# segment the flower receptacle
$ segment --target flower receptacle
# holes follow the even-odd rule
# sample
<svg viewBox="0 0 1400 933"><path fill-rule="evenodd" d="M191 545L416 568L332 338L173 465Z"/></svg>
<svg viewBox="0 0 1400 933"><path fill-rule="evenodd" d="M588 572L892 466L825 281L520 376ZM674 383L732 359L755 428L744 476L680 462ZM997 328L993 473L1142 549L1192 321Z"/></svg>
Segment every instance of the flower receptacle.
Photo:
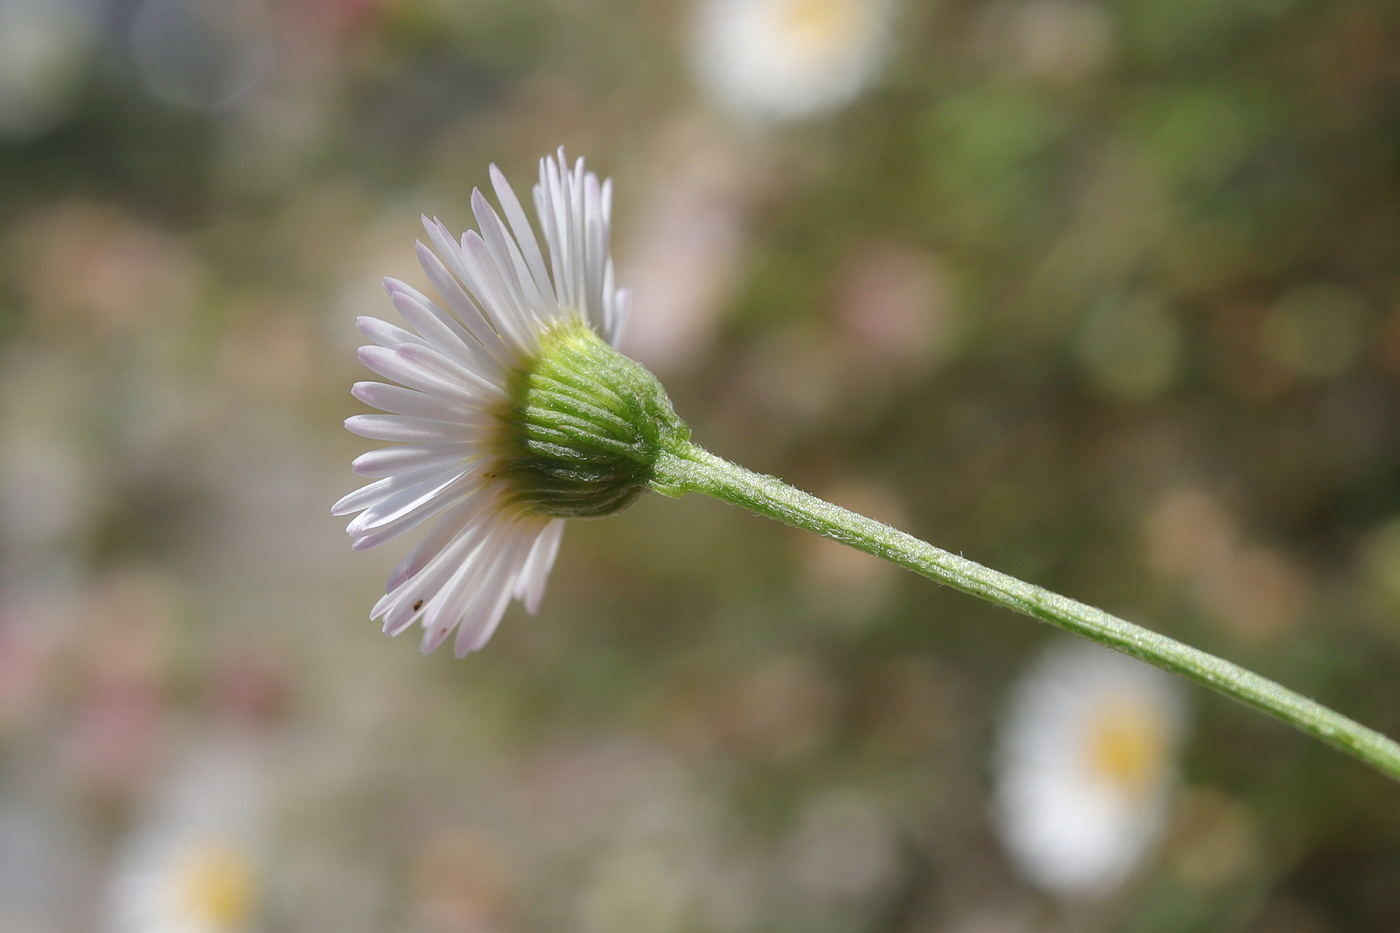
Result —
<svg viewBox="0 0 1400 933"><path fill-rule="evenodd" d="M522 508L556 517L597 517L612 514L630 505L651 483L660 456L689 442L689 428L677 417L660 382L642 366L614 349L581 319L570 319L541 333L539 354L513 373L509 407L499 415L503 426L494 473L508 482L510 500Z"/></svg>

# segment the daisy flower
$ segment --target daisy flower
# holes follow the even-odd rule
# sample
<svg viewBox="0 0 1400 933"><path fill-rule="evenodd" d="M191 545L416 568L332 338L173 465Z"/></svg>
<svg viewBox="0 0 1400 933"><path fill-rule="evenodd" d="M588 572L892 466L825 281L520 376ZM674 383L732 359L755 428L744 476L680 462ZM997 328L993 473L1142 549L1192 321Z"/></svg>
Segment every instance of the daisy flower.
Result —
<svg viewBox="0 0 1400 933"><path fill-rule="evenodd" d="M109 929L114 933L243 933L259 927L265 899L267 826L262 772L250 765L246 747L219 747L194 758L163 791L156 804L118 851L111 895Z"/></svg>
<svg viewBox="0 0 1400 933"><path fill-rule="evenodd" d="M454 632L457 657L478 649L491 637L512 597L536 612L560 544L565 518L604 515L627 506L646 486L664 425L679 424L655 379L613 349L623 334L628 293L616 287L609 247L611 184L584 170L581 158L570 168L561 152L542 161L533 199L546 244L542 251L523 207L501 172L492 166L490 176L505 220L478 189L471 200L479 228L456 240L437 219L422 219L432 247L418 243L418 257L442 304L395 279L384 280L390 298L411 330L368 317L358 323L371 342L358 353L365 366L398 385L362 381L353 387L355 397L385 413L351 416L345 426L357 435L398 444L369 452L354 460L353 470L374 481L336 502L332 514L360 513L347 527L355 549L371 548L431 521L426 537L396 568L372 614L392 636L422 621L422 651L431 653Z"/></svg>
<svg viewBox="0 0 1400 933"><path fill-rule="evenodd" d="M995 810L1003 841L1024 877L1041 887L1065 895L1103 894L1122 881L1141 862L1162 832L1175 782L1174 758L1183 733L1185 713L1178 684L1168 675L1136 660L1084 642L1057 643L1038 660L1015 687L1002 729Z"/></svg>
<svg viewBox="0 0 1400 933"><path fill-rule="evenodd" d="M720 104L744 117L781 120L801 118L844 105L854 99L872 79L887 55L893 7L892 0L700 0L693 32L693 58L698 79Z"/></svg>

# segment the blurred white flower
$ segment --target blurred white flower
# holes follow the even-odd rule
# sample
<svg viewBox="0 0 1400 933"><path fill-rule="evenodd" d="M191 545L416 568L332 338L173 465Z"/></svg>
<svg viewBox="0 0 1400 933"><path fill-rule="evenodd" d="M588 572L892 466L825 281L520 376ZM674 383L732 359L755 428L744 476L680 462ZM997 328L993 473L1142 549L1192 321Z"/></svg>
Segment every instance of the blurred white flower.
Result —
<svg viewBox="0 0 1400 933"><path fill-rule="evenodd" d="M785 120L805 117L849 103L867 86L887 57L893 16L893 0L700 0L693 28L693 60L699 80L720 105L746 118Z"/></svg>
<svg viewBox="0 0 1400 933"><path fill-rule="evenodd" d="M492 182L509 224L503 222L480 191L473 192L473 210L482 232L468 231L458 244L440 222L423 219L437 254L420 243L417 250L425 272L452 309L450 313L399 280L385 279L390 297L416 334L373 318L360 318L360 329L375 344L361 348L360 359L377 373L402 385L357 382L355 397L389 414L355 415L345 425L360 436L401 444L365 453L353 462L355 472L377 480L342 498L332 514L362 513L347 526L355 549L373 548L435 517L429 536L394 571L372 614L392 636L423 620L423 651L434 651L456 628L455 653L460 657L485 645L513 596L536 612L560 543L564 520L523 501L499 454L506 411L523 402L513 395L520 372L540 355L543 335L575 326L590 329L615 347L623 327L628 293L615 287L612 261L608 254L612 185L585 171L581 158L570 171L561 151L557 159L542 160L534 197L549 252L546 261L525 213L504 176L492 166Z"/></svg>
<svg viewBox="0 0 1400 933"><path fill-rule="evenodd" d="M118 853L111 895L109 929L114 933L248 933L261 928L266 889L267 818L264 776L250 756L252 749L239 742L219 743L193 758L158 795L153 806Z"/></svg>
<svg viewBox="0 0 1400 933"><path fill-rule="evenodd" d="M1024 877L1038 886L1066 895L1093 895L1107 892L1134 871L1161 834L1176 781L1175 758L1185 725L1184 701L1176 682L1165 673L1121 654L1088 643L1064 642L1053 645L1023 677L1014 690L1002 729L996 793L996 814L1003 841Z"/></svg>

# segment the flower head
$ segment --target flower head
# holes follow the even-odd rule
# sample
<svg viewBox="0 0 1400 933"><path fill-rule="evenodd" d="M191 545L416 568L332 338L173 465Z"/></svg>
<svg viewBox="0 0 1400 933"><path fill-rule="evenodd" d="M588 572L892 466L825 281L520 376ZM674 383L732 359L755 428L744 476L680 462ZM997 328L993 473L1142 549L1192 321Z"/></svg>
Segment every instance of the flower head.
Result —
<svg viewBox="0 0 1400 933"><path fill-rule="evenodd" d="M333 514L361 513L346 527L356 549L370 548L432 520L426 539L396 568L372 614L393 635L422 620L424 652L435 650L454 631L458 657L485 645L513 596L536 612L560 543L564 518L605 515L628 505L645 488L661 446L684 433L655 377L614 350L626 318L627 293L615 286L609 243L611 184L584 170L581 158L570 169L561 152L542 162L533 198L546 243L543 252L515 192L493 165L490 174L505 220L474 190L472 207L480 229L455 240L438 220L423 219L433 249L418 243L418 258L446 307L399 281L386 278L385 288L411 330L363 317L358 327L373 342L359 351L365 365L399 385L357 382L352 394L386 413L350 417L346 428L372 439L399 443L357 457L352 469L375 480L335 504Z"/></svg>
<svg viewBox="0 0 1400 933"><path fill-rule="evenodd" d="M721 104L743 116L767 119L797 119L843 105L855 98L874 75L885 56L889 40L892 0L700 0L695 27L694 54L698 78Z"/></svg>
<svg viewBox="0 0 1400 933"><path fill-rule="evenodd" d="M118 853L110 904L112 933L240 933L257 928L265 905L267 865L266 785L263 772L251 765L248 748L233 746L206 750L177 773Z"/></svg>
<svg viewBox="0 0 1400 933"><path fill-rule="evenodd" d="M1015 689L1003 728L996 800L1001 835L1023 875L1041 887L1071 895L1101 893L1113 887L1135 868L1162 830L1175 777L1175 752L1184 728L1183 700L1172 677L1139 661L1087 643L1056 644L1028 671Z"/></svg>

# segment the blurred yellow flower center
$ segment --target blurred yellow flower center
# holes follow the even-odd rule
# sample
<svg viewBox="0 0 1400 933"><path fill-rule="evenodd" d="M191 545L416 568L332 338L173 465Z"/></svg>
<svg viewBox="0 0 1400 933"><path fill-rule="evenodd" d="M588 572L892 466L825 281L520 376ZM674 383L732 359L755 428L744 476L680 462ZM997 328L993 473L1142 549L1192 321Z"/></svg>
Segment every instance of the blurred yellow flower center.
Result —
<svg viewBox="0 0 1400 933"><path fill-rule="evenodd" d="M1160 711L1140 701L1116 697L1094 714L1089 731L1086 752L1091 773L1127 793L1139 793L1149 789L1156 781L1165 765L1168 751L1167 725Z"/></svg>
<svg viewBox="0 0 1400 933"><path fill-rule="evenodd" d="M812 57L826 57L854 38L860 25L857 0L789 0L782 13L784 26L802 52Z"/></svg>
<svg viewBox="0 0 1400 933"><path fill-rule="evenodd" d="M194 919L212 929L233 930L243 927L251 918L255 906L256 886L253 866L247 856L234 847L222 842L204 842L189 854L181 867L180 888L184 907Z"/></svg>

